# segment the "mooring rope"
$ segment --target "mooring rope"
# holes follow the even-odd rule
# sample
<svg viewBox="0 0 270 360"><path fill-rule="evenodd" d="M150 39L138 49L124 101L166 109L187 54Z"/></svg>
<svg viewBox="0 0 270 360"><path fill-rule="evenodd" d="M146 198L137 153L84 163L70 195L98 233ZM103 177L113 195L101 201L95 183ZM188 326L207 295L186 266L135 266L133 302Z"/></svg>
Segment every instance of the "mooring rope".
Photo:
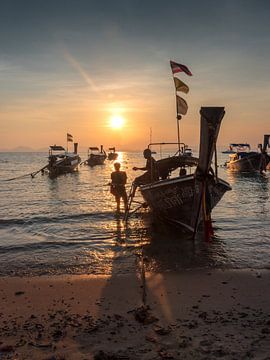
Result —
<svg viewBox="0 0 270 360"><path fill-rule="evenodd" d="M47 165L43 167L37 171L32 172L27 174L22 175L12 178L0 180L3 182L6 182L15 180L30 176L33 178L40 172L43 170L44 170L49 166Z"/></svg>
<svg viewBox="0 0 270 360"><path fill-rule="evenodd" d="M4 182L12 181L18 179L20 179L26 177L31 176L32 173L27 173L29 174L25 174L17 177L6 179L0 180Z"/></svg>

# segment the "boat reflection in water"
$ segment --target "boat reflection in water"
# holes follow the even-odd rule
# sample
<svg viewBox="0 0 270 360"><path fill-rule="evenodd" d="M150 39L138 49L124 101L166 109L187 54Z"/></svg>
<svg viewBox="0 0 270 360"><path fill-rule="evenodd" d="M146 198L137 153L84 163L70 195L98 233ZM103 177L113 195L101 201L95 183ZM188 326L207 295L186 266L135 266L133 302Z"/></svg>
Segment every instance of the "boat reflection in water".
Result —
<svg viewBox="0 0 270 360"><path fill-rule="evenodd" d="M176 233L172 231L161 232L155 227L151 226L143 244L142 249L146 270L150 272L156 272L179 271L183 269L208 268L212 268L219 267L223 264L228 264L229 260L227 257L225 244L215 235L214 241L210 243L203 241L190 241L190 238L187 233Z"/></svg>

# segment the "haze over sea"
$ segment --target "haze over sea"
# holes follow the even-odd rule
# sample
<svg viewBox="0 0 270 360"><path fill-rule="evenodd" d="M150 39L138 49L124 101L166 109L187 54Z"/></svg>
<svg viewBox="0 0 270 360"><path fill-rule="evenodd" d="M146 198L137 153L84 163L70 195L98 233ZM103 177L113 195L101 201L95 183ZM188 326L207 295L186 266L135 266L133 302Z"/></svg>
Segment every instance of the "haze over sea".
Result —
<svg viewBox="0 0 270 360"><path fill-rule="evenodd" d="M213 242L207 243L198 238L194 243L182 234L172 233L160 233L152 226L146 213L133 215L126 226L115 212L115 204L109 190L110 173L113 169L113 163L106 160L105 165L96 167L80 166L79 172L62 176L52 180L46 175L38 175L33 179L27 177L7 182L2 180L16 177L39 169L47 163L47 153L0 153L0 275L18 275L80 273L98 274L127 273L134 271L137 259L143 245L147 269L154 271L166 271L206 267L229 268L252 268L257 269L270 268L269 258L270 244L269 240L270 218L270 175L231 173L219 166L219 176L231 184L233 191L227 192L213 213L215 236ZM139 173L131 170L133 166L144 166L144 160L140 152L121 152L118 160L128 175L128 189L131 182ZM224 164L227 155L219 154L219 164ZM81 154L82 159L86 158L86 154Z"/></svg>

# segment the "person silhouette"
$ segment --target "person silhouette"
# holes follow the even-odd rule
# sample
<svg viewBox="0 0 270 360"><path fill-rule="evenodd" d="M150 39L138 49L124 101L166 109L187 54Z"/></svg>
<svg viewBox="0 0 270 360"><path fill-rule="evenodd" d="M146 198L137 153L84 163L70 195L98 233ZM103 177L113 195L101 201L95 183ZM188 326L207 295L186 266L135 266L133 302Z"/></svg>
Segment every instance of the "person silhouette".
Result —
<svg viewBox="0 0 270 360"><path fill-rule="evenodd" d="M137 186L145 184L156 181L159 179L158 169L156 160L152 157L152 153L150 149L148 148L146 149L145 149L143 153L144 157L147 161L145 167L140 168L138 167L133 167L133 170L137 171L138 170L147 170L144 174L140 176L135 178L134 183Z"/></svg>
<svg viewBox="0 0 270 360"><path fill-rule="evenodd" d="M120 202L121 198L122 198L124 202L125 210L127 207L127 195L126 191L125 186L127 179L127 175L125 171L120 171L121 164L117 162L114 165L115 171L111 173L111 179L112 181L110 190L111 194L115 196L115 200L117 205L117 211L120 211Z"/></svg>

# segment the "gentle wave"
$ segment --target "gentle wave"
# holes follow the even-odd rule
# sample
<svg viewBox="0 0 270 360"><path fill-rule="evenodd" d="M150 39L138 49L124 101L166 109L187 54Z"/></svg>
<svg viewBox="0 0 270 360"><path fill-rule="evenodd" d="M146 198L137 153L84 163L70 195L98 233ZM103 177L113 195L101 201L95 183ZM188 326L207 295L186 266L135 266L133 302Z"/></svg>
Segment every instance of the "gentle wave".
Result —
<svg viewBox="0 0 270 360"><path fill-rule="evenodd" d="M54 223L61 222L69 220L82 219L95 218L95 220L105 219L107 220L111 218L113 218L114 214L113 213L108 211L109 212L101 212L83 213L79 214L63 215L52 217L43 216L39 216L28 218L16 218L4 219L0 219L0 227L3 227L13 225L30 225L36 223Z"/></svg>

